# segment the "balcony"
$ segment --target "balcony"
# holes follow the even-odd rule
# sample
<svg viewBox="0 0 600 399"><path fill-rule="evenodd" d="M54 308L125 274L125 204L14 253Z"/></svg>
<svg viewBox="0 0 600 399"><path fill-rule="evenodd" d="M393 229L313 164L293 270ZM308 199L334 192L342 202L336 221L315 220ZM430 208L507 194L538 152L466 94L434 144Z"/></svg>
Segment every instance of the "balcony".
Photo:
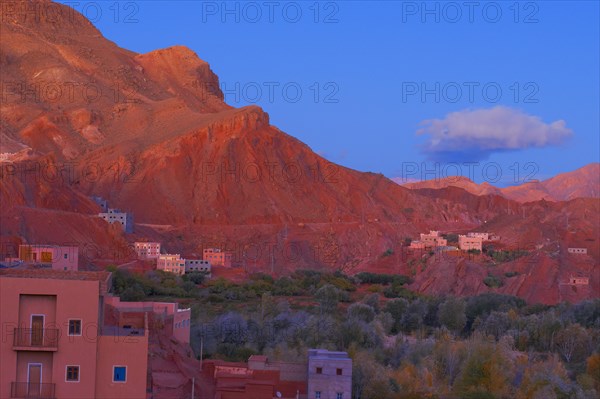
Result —
<svg viewBox="0 0 600 399"><path fill-rule="evenodd" d="M26 399L55 399L55 383L42 383L20 382L11 382L11 398Z"/></svg>
<svg viewBox="0 0 600 399"><path fill-rule="evenodd" d="M58 351L59 329L44 329L18 328L14 328L13 346L13 350L24 351Z"/></svg>

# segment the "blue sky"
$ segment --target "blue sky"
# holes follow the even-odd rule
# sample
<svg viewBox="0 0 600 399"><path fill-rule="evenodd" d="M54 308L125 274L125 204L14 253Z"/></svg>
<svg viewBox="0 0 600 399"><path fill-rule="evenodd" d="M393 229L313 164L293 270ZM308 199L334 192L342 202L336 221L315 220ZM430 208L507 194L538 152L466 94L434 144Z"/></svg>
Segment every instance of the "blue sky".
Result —
<svg viewBox="0 0 600 399"><path fill-rule="evenodd" d="M331 161L356 169L382 173L389 177L420 178L424 169L437 170L422 177L431 178L459 171L479 182L486 181L503 186L528 177L543 179L599 160L600 136L600 10L598 1L488 2L417 2L407 1L365 2L357 1L317 2L269 1L241 2L185 1L89 2L81 1L73 7L87 15L106 37L120 46L141 53L176 45L187 45L212 66L226 92L226 101L233 106L257 104L269 113L273 125L298 138Z"/></svg>

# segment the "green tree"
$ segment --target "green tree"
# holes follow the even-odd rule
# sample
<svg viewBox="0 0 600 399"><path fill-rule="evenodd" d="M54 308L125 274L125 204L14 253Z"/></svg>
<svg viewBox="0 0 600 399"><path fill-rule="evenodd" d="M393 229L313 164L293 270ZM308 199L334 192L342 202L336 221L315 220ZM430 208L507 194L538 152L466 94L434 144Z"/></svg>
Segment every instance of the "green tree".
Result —
<svg viewBox="0 0 600 399"><path fill-rule="evenodd" d="M335 310L340 299L340 293L338 289L332 285L326 284L317 290L315 294L315 298L319 304L321 309L321 313L331 313Z"/></svg>
<svg viewBox="0 0 600 399"><path fill-rule="evenodd" d="M439 323L455 333L462 331L465 326L467 320L465 311L466 307L464 299L450 297L441 304L438 309L438 319Z"/></svg>

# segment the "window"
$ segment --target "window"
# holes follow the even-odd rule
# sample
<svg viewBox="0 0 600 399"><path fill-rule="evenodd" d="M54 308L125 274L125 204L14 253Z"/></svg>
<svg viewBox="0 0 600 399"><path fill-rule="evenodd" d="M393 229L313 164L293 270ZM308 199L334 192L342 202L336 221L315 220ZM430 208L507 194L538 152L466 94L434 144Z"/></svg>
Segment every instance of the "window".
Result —
<svg viewBox="0 0 600 399"><path fill-rule="evenodd" d="M79 382L79 366L66 366L66 381L69 382Z"/></svg>
<svg viewBox="0 0 600 399"><path fill-rule="evenodd" d="M322 374L322 367L317 367L316 370L316 374Z"/></svg>
<svg viewBox="0 0 600 399"><path fill-rule="evenodd" d="M68 257L68 255L66 254L64 254L64 259L67 259Z"/></svg>
<svg viewBox="0 0 600 399"><path fill-rule="evenodd" d="M336 393L336 399L343 399L343 393Z"/></svg>
<svg viewBox="0 0 600 399"><path fill-rule="evenodd" d="M320 399L321 397L321 391L316 391L315 394L315 399Z"/></svg>
<svg viewBox="0 0 600 399"><path fill-rule="evenodd" d="M113 366L113 382L126 382L126 366Z"/></svg>
<svg viewBox="0 0 600 399"><path fill-rule="evenodd" d="M81 320L79 319L69 319L68 335L74 336L72 335L80 336L81 334Z"/></svg>
<svg viewBox="0 0 600 399"><path fill-rule="evenodd" d="M341 368L337 368L336 371L336 375L342 375L342 370Z"/></svg>

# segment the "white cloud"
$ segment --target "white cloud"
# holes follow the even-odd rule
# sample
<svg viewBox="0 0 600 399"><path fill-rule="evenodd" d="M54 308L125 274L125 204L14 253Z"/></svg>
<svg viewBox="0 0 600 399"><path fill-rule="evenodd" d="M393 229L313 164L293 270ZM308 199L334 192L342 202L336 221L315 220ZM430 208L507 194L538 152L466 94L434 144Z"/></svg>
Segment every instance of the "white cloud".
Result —
<svg viewBox="0 0 600 399"><path fill-rule="evenodd" d="M548 146L560 144L573 135L572 130L568 129L564 120L560 120L547 124L542 121L539 117L526 114L519 110L501 106L488 109L464 110L448 114L444 119L430 119L420 123L425 126L416 133L429 136L422 150L432 158L448 159L453 157L462 159L466 157L480 159L487 157L493 152Z"/></svg>

